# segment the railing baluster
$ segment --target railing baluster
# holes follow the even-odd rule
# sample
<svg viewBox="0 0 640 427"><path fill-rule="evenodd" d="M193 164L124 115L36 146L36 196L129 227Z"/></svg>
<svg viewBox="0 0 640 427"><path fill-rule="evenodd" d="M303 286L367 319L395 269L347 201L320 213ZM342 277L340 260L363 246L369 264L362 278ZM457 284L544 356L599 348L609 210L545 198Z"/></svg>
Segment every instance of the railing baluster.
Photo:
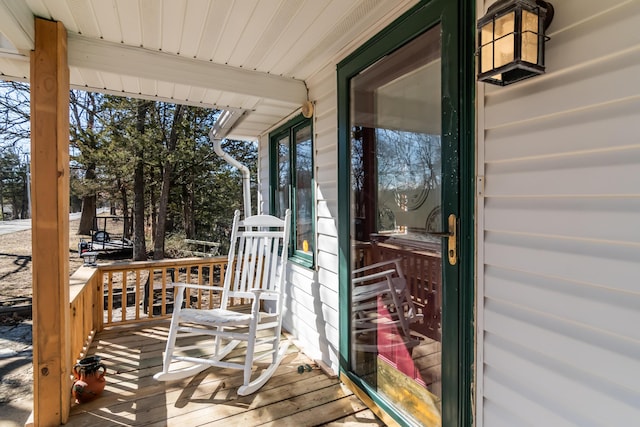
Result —
<svg viewBox="0 0 640 427"><path fill-rule="evenodd" d="M202 266L198 266L197 268L198 274L198 280L197 284L199 285L203 284L202 271ZM200 309L202 308L202 290L198 288L198 293L197 291L198 297L197 308Z"/></svg>
<svg viewBox="0 0 640 427"><path fill-rule="evenodd" d="M107 299L108 303L107 316L107 323L112 323L113 298L113 272L109 272L108 277L108 295Z"/></svg>
<svg viewBox="0 0 640 427"><path fill-rule="evenodd" d="M166 268L162 268L161 273L161 315L164 316L166 315Z"/></svg>
<svg viewBox="0 0 640 427"><path fill-rule="evenodd" d="M127 302L128 298L127 291L127 272L123 270L122 275L122 285L121 290L122 288L121 297L121 318L123 322L127 320L126 318L127 308Z"/></svg>
<svg viewBox="0 0 640 427"><path fill-rule="evenodd" d="M174 296L171 292L172 283L184 281L190 283L207 284L215 286L222 285L226 270L226 256L202 259L188 259L153 261L134 262L125 264L101 265L96 275L96 294L101 293L94 299L100 303L95 309L103 316L100 327L151 320L170 316L169 304L171 304ZM214 308L218 306L219 292L197 290L197 292L187 293L184 300L190 305L194 297L198 298L195 302L198 307ZM126 313L128 306L128 286L133 286L135 308L130 313ZM154 283L160 292L154 300ZM122 291L119 306L115 295ZM147 314L141 313L141 306L146 310ZM103 283L105 292L100 292ZM145 282L145 270L148 275ZM173 270L173 277L168 276ZM191 272L195 268L197 272ZM96 320L92 324L97 325ZM121 308L122 314L118 312Z"/></svg>

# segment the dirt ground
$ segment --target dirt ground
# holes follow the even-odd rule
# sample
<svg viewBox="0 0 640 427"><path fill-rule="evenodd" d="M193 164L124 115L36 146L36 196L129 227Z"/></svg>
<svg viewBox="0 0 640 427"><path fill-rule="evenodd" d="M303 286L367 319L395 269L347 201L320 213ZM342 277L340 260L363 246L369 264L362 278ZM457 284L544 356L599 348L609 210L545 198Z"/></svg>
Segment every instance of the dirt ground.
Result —
<svg viewBox="0 0 640 427"><path fill-rule="evenodd" d="M0 315L0 426L23 426L32 410L32 392L33 380L32 357L32 324L29 314L20 316ZM10 300L32 297L32 288L31 229L14 233L0 235L0 306L8 305ZM77 244L81 236L75 235L79 221L70 221L69 244L70 248L69 259L70 264L69 271L71 275L83 263L77 252Z"/></svg>
<svg viewBox="0 0 640 427"><path fill-rule="evenodd" d="M31 229L14 233L0 235L0 305L4 301L18 297L32 297L31 268L31 243L32 236ZM78 242L81 237L87 238L87 236L77 236L76 232L79 222L78 220L70 222L69 244L70 250L69 256L70 260L70 275L82 264L82 260L77 253L77 246Z"/></svg>

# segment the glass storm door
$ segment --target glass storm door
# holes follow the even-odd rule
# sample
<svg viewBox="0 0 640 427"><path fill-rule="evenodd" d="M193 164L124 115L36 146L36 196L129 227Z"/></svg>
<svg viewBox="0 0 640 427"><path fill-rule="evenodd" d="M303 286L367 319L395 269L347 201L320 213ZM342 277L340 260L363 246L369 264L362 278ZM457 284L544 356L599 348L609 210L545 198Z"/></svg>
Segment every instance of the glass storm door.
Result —
<svg viewBox="0 0 640 427"><path fill-rule="evenodd" d="M443 286L456 286L455 278L445 282L442 270L456 268L456 244L457 212L445 201L457 197L456 180L445 180L450 156L444 145L443 129L442 62L441 24L438 24L354 75L349 81L350 177L350 290L351 295L350 324L350 370L381 399L421 425L440 425L442 408L442 360L447 351L442 346L443 312Z"/></svg>

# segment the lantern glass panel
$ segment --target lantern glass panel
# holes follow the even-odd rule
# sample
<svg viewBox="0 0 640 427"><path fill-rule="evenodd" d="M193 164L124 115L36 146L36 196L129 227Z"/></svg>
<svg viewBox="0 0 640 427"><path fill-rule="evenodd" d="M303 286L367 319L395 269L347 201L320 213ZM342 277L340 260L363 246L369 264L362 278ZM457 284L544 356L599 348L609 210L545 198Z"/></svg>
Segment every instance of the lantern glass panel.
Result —
<svg viewBox="0 0 640 427"><path fill-rule="evenodd" d="M481 60L481 72L486 72L493 69L493 51L494 47L493 42L493 30L494 26L492 20L485 25L481 29L481 50L480 54Z"/></svg>
<svg viewBox="0 0 640 427"><path fill-rule="evenodd" d="M495 20L495 49L494 53L495 57L494 68L498 68L507 64L514 60L515 14L515 10L509 13L500 17Z"/></svg>
<svg viewBox="0 0 640 427"><path fill-rule="evenodd" d="M522 60L525 61L536 64L538 63L538 22L539 18L538 15L527 10L523 10L522 15Z"/></svg>

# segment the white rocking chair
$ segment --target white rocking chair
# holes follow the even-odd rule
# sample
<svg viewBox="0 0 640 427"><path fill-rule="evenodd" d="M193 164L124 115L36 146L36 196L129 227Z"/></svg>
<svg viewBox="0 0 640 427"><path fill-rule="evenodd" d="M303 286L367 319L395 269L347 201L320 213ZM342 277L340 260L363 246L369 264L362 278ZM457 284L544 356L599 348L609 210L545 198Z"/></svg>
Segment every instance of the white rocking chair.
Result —
<svg viewBox="0 0 640 427"><path fill-rule="evenodd" d="M411 329L411 323L423 322L423 314L419 312L414 304L404 275L401 268L399 258L380 262L353 270L352 275L352 299L353 323L355 338L354 344L358 350L368 352L378 352L384 347L378 343L363 342L360 338L377 334L385 330L390 331L400 339L390 346L401 344L410 350L421 342Z"/></svg>
<svg viewBox="0 0 640 427"><path fill-rule="evenodd" d="M284 220L268 215L251 216L241 221L239 212L235 211L227 268L222 287L174 283L176 299L163 364L163 371L153 376L158 381L170 381L192 376L212 366L244 370L244 383L238 390L238 395L254 394L271 377L281 361L289 346L289 340L280 341L284 287L290 228L290 211L287 210ZM199 309L183 307L185 288L222 291L220 309ZM212 355L204 357L192 357L183 354L197 346L177 346L178 338L203 334L215 337ZM221 360L242 342L246 342L244 364ZM245 313L228 309L233 298L251 299L251 313ZM254 361L269 356L272 362L255 379L251 380ZM257 353L257 347L269 343L268 350Z"/></svg>

